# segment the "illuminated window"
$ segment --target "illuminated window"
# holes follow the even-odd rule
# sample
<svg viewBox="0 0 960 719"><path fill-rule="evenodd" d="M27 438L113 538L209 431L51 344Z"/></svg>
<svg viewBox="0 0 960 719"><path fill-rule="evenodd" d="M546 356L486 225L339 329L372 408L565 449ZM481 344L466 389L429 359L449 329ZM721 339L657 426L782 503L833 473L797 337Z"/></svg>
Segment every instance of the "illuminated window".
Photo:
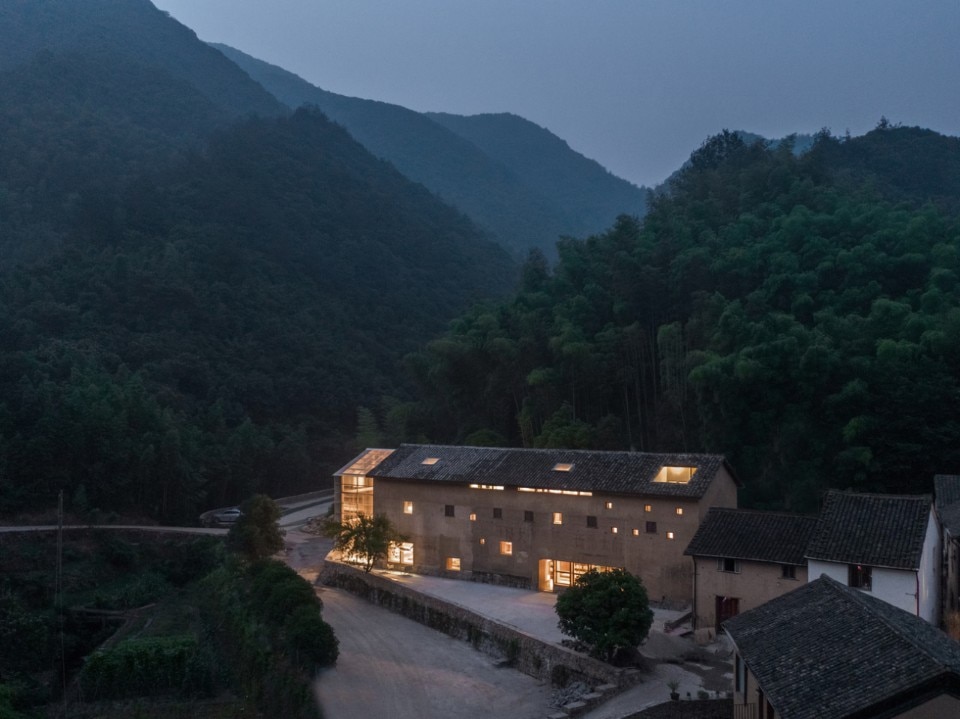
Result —
<svg viewBox="0 0 960 719"><path fill-rule="evenodd" d="M492 513L493 518L496 519L502 519L502 508L493 508Z"/></svg>
<svg viewBox="0 0 960 719"><path fill-rule="evenodd" d="M455 517L455 505L445 505L445 517Z"/></svg>
<svg viewBox="0 0 960 719"><path fill-rule="evenodd" d="M645 504L644 507L644 511L648 513L652 512L652 505L648 504Z"/></svg>
<svg viewBox="0 0 960 719"><path fill-rule="evenodd" d="M616 534L618 533L618 529L615 525L614 527L611 527L611 532L612 534Z"/></svg>
<svg viewBox="0 0 960 719"><path fill-rule="evenodd" d="M470 488L488 490L496 490L500 491L504 490L504 486L498 485L474 484L469 485Z"/></svg>
<svg viewBox="0 0 960 719"><path fill-rule="evenodd" d="M446 569L449 571L461 571L461 561L459 557L448 557L446 560Z"/></svg>
<svg viewBox="0 0 960 719"><path fill-rule="evenodd" d="M420 463L423 465L434 465L439 462L439 458L431 457L425 459Z"/></svg>
<svg viewBox="0 0 960 719"><path fill-rule="evenodd" d="M485 538L480 538L479 540L479 544L481 545L485 545Z"/></svg>
<svg viewBox="0 0 960 719"><path fill-rule="evenodd" d="M529 510L525 510L524 513L524 521L527 522L533 522L534 520L534 515L533 511Z"/></svg>
<svg viewBox="0 0 960 719"><path fill-rule="evenodd" d="M684 512L683 511L683 507L678 506L675 510L677 516L682 516Z"/></svg>
<svg viewBox="0 0 960 719"><path fill-rule="evenodd" d="M552 515L552 523L556 525L562 525L563 521L562 513L558 512L554 512Z"/></svg>
<svg viewBox="0 0 960 719"><path fill-rule="evenodd" d="M586 516L586 526L589 528L597 528L597 516Z"/></svg>
<svg viewBox="0 0 960 719"><path fill-rule="evenodd" d="M639 533L639 529L635 528L632 531L633 536L639 536L640 532Z"/></svg>
<svg viewBox="0 0 960 719"><path fill-rule="evenodd" d="M605 508L608 509L608 510L613 508L613 502L609 501L608 500L605 504Z"/></svg>
<svg viewBox="0 0 960 719"><path fill-rule="evenodd" d="M673 540L675 537L674 532L671 531L666 533L666 538L669 540Z"/></svg>
<svg viewBox="0 0 960 719"><path fill-rule="evenodd" d="M500 541L500 555L512 555L512 542L506 541Z"/></svg>
<svg viewBox="0 0 960 719"><path fill-rule="evenodd" d="M408 565L412 565L414 560L413 544L408 541L403 543L391 543L388 553L388 561Z"/></svg>
<svg viewBox="0 0 960 719"><path fill-rule="evenodd" d="M469 516L469 520L471 521L475 521L477 520L477 516L476 513L470 513Z"/></svg>
<svg viewBox="0 0 960 719"><path fill-rule="evenodd" d="M696 468L690 467L673 467L663 466L653 480L655 482L662 482L686 484L689 483L692 477L696 473Z"/></svg>
<svg viewBox="0 0 960 719"><path fill-rule="evenodd" d="M645 524L645 532L649 534L657 534L657 523L652 521L647 521Z"/></svg>
<svg viewBox="0 0 960 719"><path fill-rule="evenodd" d="M558 463L553 467L553 471L568 472L572 470L575 464L569 463Z"/></svg>
<svg viewBox="0 0 960 719"><path fill-rule="evenodd" d="M518 487L517 491L522 492L545 493L570 496L582 496L591 497L593 492L589 491L565 490L555 489L533 488L527 487Z"/></svg>
<svg viewBox="0 0 960 719"><path fill-rule="evenodd" d="M403 501L403 512L406 514L413 514L413 501Z"/></svg>

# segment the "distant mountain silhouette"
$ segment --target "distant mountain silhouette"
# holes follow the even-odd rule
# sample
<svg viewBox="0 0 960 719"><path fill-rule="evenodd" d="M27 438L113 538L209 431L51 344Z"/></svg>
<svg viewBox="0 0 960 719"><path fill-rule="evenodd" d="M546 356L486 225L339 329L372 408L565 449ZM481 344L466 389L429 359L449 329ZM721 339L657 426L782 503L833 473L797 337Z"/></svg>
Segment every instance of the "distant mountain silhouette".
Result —
<svg viewBox="0 0 960 719"><path fill-rule="evenodd" d="M214 45L284 103L293 107L312 104L343 126L373 153L393 163L399 170L460 209L518 255L536 246L552 257L556 240L563 235L580 236L604 230L620 213L641 214L644 210L644 191L606 172L600 165L572 151L565 142L539 127L515 116L479 116L475 118L419 113L397 105L335 94L314 86L294 74L225 45Z"/></svg>

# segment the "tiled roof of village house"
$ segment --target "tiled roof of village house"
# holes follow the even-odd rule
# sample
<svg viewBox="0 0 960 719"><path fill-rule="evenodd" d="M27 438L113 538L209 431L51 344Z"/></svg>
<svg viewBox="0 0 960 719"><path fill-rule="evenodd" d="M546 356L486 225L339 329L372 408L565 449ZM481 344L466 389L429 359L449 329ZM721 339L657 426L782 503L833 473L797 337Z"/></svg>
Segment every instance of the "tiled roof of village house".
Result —
<svg viewBox="0 0 960 719"><path fill-rule="evenodd" d="M936 475L934 479L935 485L935 503L938 514L943 525L952 536L960 538L960 475Z"/></svg>
<svg viewBox="0 0 960 719"><path fill-rule="evenodd" d="M807 559L902 569L918 570L932 501L929 495L916 496L864 494L830 491L826 496L819 520L807 550Z"/></svg>
<svg viewBox="0 0 960 719"><path fill-rule="evenodd" d="M723 626L781 719L837 719L850 716L875 716L884 705L930 681L945 680L956 691L960 686L960 645L923 620L878 599L825 576L729 620Z"/></svg>
<svg viewBox="0 0 960 719"><path fill-rule="evenodd" d="M713 507L709 511L685 551L687 555L719 557L797 565L802 565L806 563L804 558L807 546L817 523L817 517L783 513Z"/></svg>
<svg viewBox="0 0 960 719"><path fill-rule="evenodd" d="M722 466L733 476L722 455L698 454L668 454L550 449L524 449L403 444L368 474L375 478L470 484L481 484L552 489L698 498L702 496ZM663 466L693 467L697 468L688 484L652 481ZM553 468L559 464L572 464L570 471L558 471ZM422 464L428 458L438 459L435 464Z"/></svg>

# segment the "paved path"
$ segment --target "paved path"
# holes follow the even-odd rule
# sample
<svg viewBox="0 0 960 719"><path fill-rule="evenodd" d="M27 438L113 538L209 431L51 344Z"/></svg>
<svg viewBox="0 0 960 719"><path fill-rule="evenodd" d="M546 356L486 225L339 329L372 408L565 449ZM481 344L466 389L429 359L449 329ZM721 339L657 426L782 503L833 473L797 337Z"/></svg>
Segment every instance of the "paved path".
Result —
<svg viewBox="0 0 960 719"><path fill-rule="evenodd" d="M229 529L215 528L187 527L153 526L139 525L64 525L62 530L133 530L166 533L195 534L206 535L226 535ZM33 526L0 526L0 533L47 531L58 531L58 525L37 525Z"/></svg>
<svg viewBox="0 0 960 719"><path fill-rule="evenodd" d="M345 591L322 586L317 591L324 604L323 616L333 627L340 643L340 654L335 667L321 674L314 687L327 719L362 719L380 717L395 719L425 719L453 717L460 719L492 719L500 716L515 719L539 719L550 714L551 687L510 668L496 668L489 657L475 650L469 643L460 641L369 603ZM287 534L287 563L307 577L314 576L332 545L332 540L292 531Z"/></svg>

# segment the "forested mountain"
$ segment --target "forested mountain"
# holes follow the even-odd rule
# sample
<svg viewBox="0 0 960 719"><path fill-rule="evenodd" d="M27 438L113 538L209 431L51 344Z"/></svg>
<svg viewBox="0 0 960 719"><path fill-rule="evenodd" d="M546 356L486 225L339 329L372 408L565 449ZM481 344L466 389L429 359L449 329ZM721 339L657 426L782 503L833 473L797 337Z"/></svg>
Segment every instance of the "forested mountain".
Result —
<svg viewBox="0 0 960 719"><path fill-rule="evenodd" d="M276 115L279 104L216 51L141 0L37 2L0 1L0 8L23 37L50 41L32 57L22 41L17 55L4 44L4 68L0 78L0 241L5 253L0 279L0 513L51 505L59 489L84 506L183 520L207 506L237 501L256 491L285 494L313 487L352 451L358 405L388 405L409 390L401 361L474 301L504 293L513 286L517 267L504 250L488 239L465 217L370 153L316 110ZM226 65L222 94L209 93L201 61L212 56L214 75ZM239 120L233 116L258 92L268 114ZM83 46L84 22L91 23L91 47ZM65 30L50 17L60 11ZM224 92L239 104L223 105ZM97 15L84 21L82 7Z"/></svg>
<svg viewBox="0 0 960 719"><path fill-rule="evenodd" d="M540 126L514 114L505 113L465 116L446 113L427 113L428 117L473 143L489 156L504 165L527 185L566 209L574 226L567 234L580 238L607 229L620 214L643 216L646 204L646 191L612 174L598 163L572 150L565 141Z"/></svg>
<svg viewBox="0 0 960 719"><path fill-rule="evenodd" d="M278 114L284 107L221 54L197 40L195 34L143 0L0 0L0 173L0 268L44 258L57 249L77 215L111 213L116 191L136 175L201 142L211 130L247 113Z"/></svg>
<svg viewBox="0 0 960 719"><path fill-rule="evenodd" d="M314 105L343 126L374 154L393 163L403 174L422 184L464 212L519 256L536 247L553 258L555 242L562 236L581 236L606 229L619 214L643 214L645 194L641 189L605 171L600 165L572 151L564 142L547 131L515 116L481 116L474 118L419 113L397 105L335 94L316 87L294 74L251 57L227 45L214 45L288 106L295 107L305 104Z"/></svg>
<svg viewBox="0 0 960 719"><path fill-rule="evenodd" d="M960 222L954 210L960 141L923 130L882 125L864 137L842 140L821 133L811 151L797 158L788 141L775 149L725 133L709 140L654 202L642 224L625 216L605 234L560 244L560 261L553 273L536 257L524 267L522 288L511 301L475 308L412 360L425 397L418 408L419 431L441 441L653 450L701 450L726 453L746 483L745 504L815 511L819 492L828 486L898 492L928 491L935 472L960 472L960 423L953 412L960 396Z"/></svg>
<svg viewBox="0 0 960 719"><path fill-rule="evenodd" d="M221 54L197 40L195 33L156 8L149 0L0 0L0 70L9 70L31 60L42 50L55 54L81 52L123 56L189 84L220 108L233 116L277 114L283 109L278 101Z"/></svg>

